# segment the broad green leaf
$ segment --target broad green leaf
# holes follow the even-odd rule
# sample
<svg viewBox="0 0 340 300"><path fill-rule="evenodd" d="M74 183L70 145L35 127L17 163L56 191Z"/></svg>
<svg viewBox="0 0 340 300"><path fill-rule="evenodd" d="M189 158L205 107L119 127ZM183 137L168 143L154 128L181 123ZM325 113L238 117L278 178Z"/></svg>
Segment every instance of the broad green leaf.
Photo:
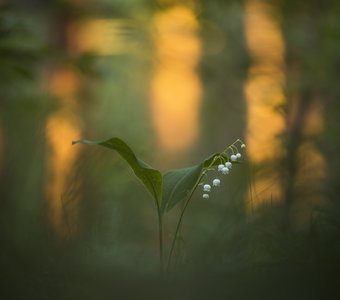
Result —
<svg viewBox="0 0 340 300"><path fill-rule="evenodd" d="M172 209L175 205L181 201L186 199L189 195L192 190L198 183L199 178L203 171L203 169L209 167L212 163L215 157L221 154L214 154L201 163L201 164L186 168L173 170L166 173L163 177L163 189L162 212L163 213L167 212ZM222 162L220 160L216 160L213 165L217 165Z"/></svg>
<svg viewBox="0 0 340 300"><path fill-rule="evenodd" d="M151 194L154 198L156 202L157 207L161 207L162 197L162 175L158 170L154 169L150 166L138 158L136 156L129 146L122 140L118 138L113 138L103 141L93 141L85 140L73 141L72 144L77 144L98 145L106 147L113 150L117 151L122 157L130 166L133 170L135 174L143 183L146 188Z"/></svg>
<svg viewBox="0 0 340 300"><path fill-rule="evenodd" d="M195 185L201 173L202 169L201 165L191 167L182 169L179 169L170 171L164 175L163 180L163 192L162 211L163 213L168 211L172 208L179 202L187 197L191 190Z"/></svg>

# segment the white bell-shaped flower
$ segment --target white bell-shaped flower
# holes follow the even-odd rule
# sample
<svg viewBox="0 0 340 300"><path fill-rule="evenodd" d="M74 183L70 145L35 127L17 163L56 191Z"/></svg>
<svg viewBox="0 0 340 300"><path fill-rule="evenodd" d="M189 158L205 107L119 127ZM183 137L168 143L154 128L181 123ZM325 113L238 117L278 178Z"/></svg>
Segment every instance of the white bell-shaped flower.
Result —
<svg viewBox="0 0 340 300"><path fill-rule="evenodd" d="M237 158L241 158L242 154L241 156L241 153L237 153L236 156Z"/></svg>
<svg viewBox="0 0 340 300"><path fill-rule="evenodd" d="M222 172L224 175L229 173L229 169L226 167L225 166L222 170Z"/></svg>
<svg viewBox="0 0 340 300"><path fill-rule="evenodd" d="M207 193L203 194L203 198L205 199L209 199L209 194L205 194Z"/></svg>
<svg viewBox="0 0 340 300"><path fill-rule="evenodd" d="M223 164L219 164L218 167L218 171L222 171L222 170L224 166Z"/></svg>
<svg viewBox="0 0 340 300"><path fill-rule="evenodd" d="M217 178L213 180L213 186L220 186L220 179Z"/></svg>
<svg viewBox="0 0 340 300"><path fill-rule="evenodd" d="M203 191L206 192L210 192L211 188L212 187L208 184L205 184L203 187Z"/></svg>
<svg viewBox="0 0 340 300"><path fill-rule="evenodd" d="M230 162L226 162L225 164L225 168L226 167L230 169L232 168L232 163Z"/></svg>
<svg viewBox="0 0 340 300"><path fill-rule="evenodd" d="M237 160L237 156L234 154L232 155L230 156L232 157L230 157L232 161L236 161Z"/></svg>

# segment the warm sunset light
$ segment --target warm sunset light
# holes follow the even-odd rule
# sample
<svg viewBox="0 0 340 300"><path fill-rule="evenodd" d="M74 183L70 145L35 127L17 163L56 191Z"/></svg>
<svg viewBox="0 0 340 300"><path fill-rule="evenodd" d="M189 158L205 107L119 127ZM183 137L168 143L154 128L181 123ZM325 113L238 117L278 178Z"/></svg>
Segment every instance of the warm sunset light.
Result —
<svg viewBox="0 0 340 300"><path fill-rule="evenodd" d="M280 26L277 20L275 7L269 3L259 0L247 0L245 6L245 33L248 50L252 60L252 64L248 72L248 79L244 87L248 110L248 123L246 136L248 156L251 162L255 164L274 163L282 154L282 143L278 135L283 132L285 125L284 117L278 108L285 103L285 98L283 90L285 82L284 65L284 43ZM282 190L278 176L273 169L260 178L255 173L254 183L254 188L250 190L253 196L254 206L259 205L264 200L277 200L281 198Z"/></svg>
<svg viewBox="0 0 340 300"><path fill-rule="evenodd" d="M107 55L123 53L134 47L133 39L128 40L128 32L131 26L130 22L128 20L120 19L95 19L93 20L85 20L76 22L70 25L68 29L68 42L71 52L77 54L88 52L93 52L100 55Z"/></svg>
<svg viewBox="0 0 340 300"><path fill-rule="evenodd" d="M201 101L201 84L196 69L201 57L201 43L197 33L199 26L193 10L183 5L176 5L166 10L157 12L153 20L155 56L154 61L155 63L151 83L151 108L153 121L160 145L164 150L172 152L185 150L192 145L199 133L199 113Z"/></svg>
<svg viewBox="0 0 340 300"><path fill-rule="evenodd" d="M320 136L324 129L324 122L322 101L319 97L315 97L312 102L304 121L302 131L305 141L300 144L297 150L297 155L298 169L295 180L295 186L299 197L299 201L296 205L295 211L296 221L297 225L302 224L313 214L313 210L315 207L327 204L327 199L323 193L324 185L327 178L327 163L326 159L315 142L315 137Z"/></svg>
<svg viewBox="0 0 340 300"><path fill-rule="evenodd" d="M62 69L55 72L52 76L50 83L50 89L56 96L60 104L59 109L49 116L46 126L46 132L48 144L50 148L50 155L48 159L48 166L49 178L47 186L47 194L50 218L52 225L58 234L63 237L67 237L75 232L69 225L69 221L74 226L76 223L77 210L74 204L79 199L72 199L72 206L66 204L69 200L65 196L65 191L69 183L68 180L79 152L79 148L71 147L71 141L80 136L80 123L74 112L76 92L78 87L78 80L75 73L69 69Z"/></svg>

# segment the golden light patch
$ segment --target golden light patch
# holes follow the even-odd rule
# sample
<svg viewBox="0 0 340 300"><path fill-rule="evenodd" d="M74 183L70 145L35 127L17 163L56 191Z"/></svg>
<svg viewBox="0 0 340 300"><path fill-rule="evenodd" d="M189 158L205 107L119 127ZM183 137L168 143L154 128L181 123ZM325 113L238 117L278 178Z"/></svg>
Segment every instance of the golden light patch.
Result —
<svg viewBox="0 0 340 300"><path fill-rule="evenodd" d="M128 20L120 19L96 19L92 20L84 20L72 23L68 28L67 36L68 38L69 51L75 54L80 54L86 52L93 52L100 55L105 55L118 54L126 52L133 48L134 46L133 40L129 39L127 32L131 26L130 22Z"/></svg>
<svg viewBox="0 0 340 300"><path fill-rule="evenodd" d="M48 179L46 191L49 218L52 226L61 237L68 237L75 233L75 226L77 219L77 204L79 200L79 195L72 199L73 203L72 207L66 205L67 199L64 197L67 187L72 184L68 181L73 170L76 159L79 153L79 149L71 146L71 141L80 138L81 128L81 123L75 112L77 94L79 87L79 79L73 69L62 67L53 72L50 78L49 85L50 91L56 96L59 103L59 108L50 115L47 121L45 130L47 143L50 150L47 163Z"/></svg>
<svg viewBox="0 0 340 300"><path fill-rule="evenodd" d="M285 119L279 109L286 101L283 88L285 83L284 64L284 42L280 25L277 21L277 12L274 6L267 2L259 0L247 0L245 4L245 33L248 50L253 62L248 72L248 78L244 86L244 91L247 103L248 112L247 119L248 120L246 135L247 152L251 163L256 164L276 163L282 154L283 146L279 136L285 128ZM259 177L255 174L253 185L253 189L249 192L258 196L251 198L253 207L260 205L265 201L273 201L281 199L282 193L282 187L280 181L279 174L274 169L269 171L266 176ZM262 189L263 184L268 184L270 188L264 189L261 193L255 192Z"/></svg>
<svg viewBox="0 0 340 300"><path fill-rule="evenodd" d="M79 153L77 148L71 146L71 141L80 136L78 125L76 121L69 118L61 111L60 111L51 115L46 125L47 140L51 151L51 155L48 162L49 175L49 181L47 185L47 195L48 199L50 220L53 227L59 235L65 237L74 233L69 225L69 222L76 224L75 220L76 210L72 210L66 209L66 201L63 197L66 187L70 184L68 180L70 173L73 169L75 161ZM68 211L67 217L64 212Z"/></svg>
<svg viewBox="0 0 340 300"><path fill-rule="evenodd" d="M194 13L190 8L182 5L176 5L171 8L157 13L152 22L154 30L153 34L155 53L155 63L151 83L150 91L152 118L160 146L165 150L170 152L183 151L190 147L197 137L199 132L199 127L198 123L201 100L201 83L197 73L196 68L200 60L201 54L201 42L198 36L197 32L199 25Z"/></svg>

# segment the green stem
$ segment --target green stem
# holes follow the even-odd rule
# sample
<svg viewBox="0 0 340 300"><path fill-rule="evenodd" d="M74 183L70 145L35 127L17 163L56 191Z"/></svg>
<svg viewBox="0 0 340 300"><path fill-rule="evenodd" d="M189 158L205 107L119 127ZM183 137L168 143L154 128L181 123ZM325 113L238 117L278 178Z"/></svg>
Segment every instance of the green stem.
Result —
<svg viewBox="0 0 340 300"><path fill-rule="evenodd" d="M169 269L174 250L177 240L178 236L186 209L191 200L194 193L197 188L197 187L205 175L207 171L203 171L189 195L181 212L176 228L174 238L173 238L168 258L167 262L167 266L166 270L168 270ZM241 140L237 140L224 150L222 153L223 154L225 153L227 156L227 150L230 149L234 155L234 151L233 147L238 148L234 145ZM215 157L211 163L206 169L207 170L212 166L214 165L217 159L221 159L221 155ZM229 162L229 157L228 160Z"/></svg>
<svg viewBox="0 0 340 300"><path fill-rule="evenodd" d="M199 178L195 185L191 191L189 196L186 201L184 206L181 212L179 220L176 227L174 238L173 238L169 254L167 264L167 269L168 271L171 261L171 260L176 243L179 231L183 220L184 214L189 203L198 185L204 176L206 174L203 172Z"/></svg>
<svg viewBox="0 0 340 300"><path fill-rule="evenodd" d="M159 239L159 246L160 264L160 271L163 276L164 268L164 263L163 246L163 220L162 215L159 209L158 211L158 215Z"/></svg>
<svg viewBox="0 0 340 300"><path fill-rule="evenodd" d="M218 157L215 157L209 166L203 171L189 195L181 212L179 220L176 227L174 238L173 238L169 254L167 264L167 270L168 270L170 266L171 260L176 243L179 231L183 220L184 214L189 203L192 198L193 195L199 184L205 175L207 170L212 166L213 166L217 159L220 159L220 156L216 156Z"/></svg>

